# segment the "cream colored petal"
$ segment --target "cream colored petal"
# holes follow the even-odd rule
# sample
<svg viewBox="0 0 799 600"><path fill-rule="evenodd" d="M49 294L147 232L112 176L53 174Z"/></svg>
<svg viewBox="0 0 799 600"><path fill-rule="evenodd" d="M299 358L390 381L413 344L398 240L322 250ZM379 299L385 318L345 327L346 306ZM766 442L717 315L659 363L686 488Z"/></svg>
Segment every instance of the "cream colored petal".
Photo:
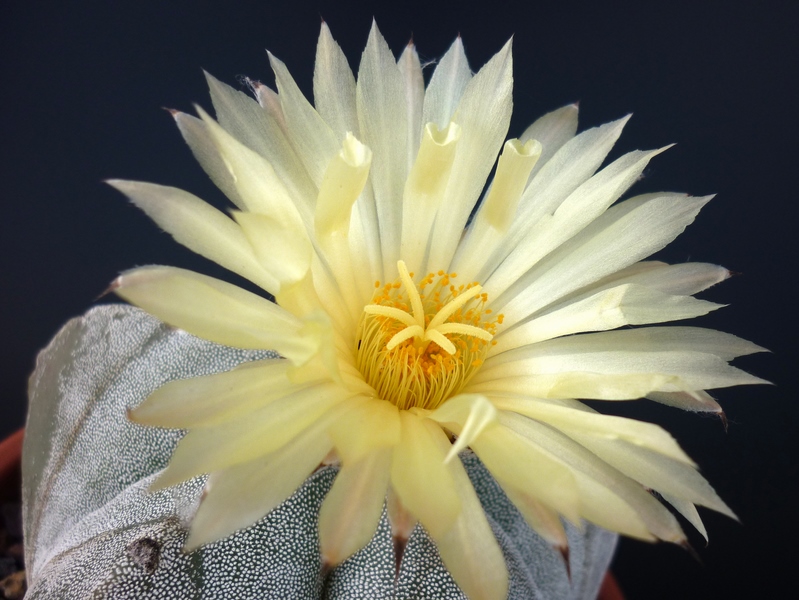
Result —
<svg viewBox="0 0 799 600"><path fill-rule="evenodd" d="M724 414L721 406L706 392L702 390L696 390L689 392L653 392L646 395L647 399L670 406L693 412L705 412L719 414Z"/></svg>
<svg viewBox="0 0 799 600"><path fill-rule="evenodd" d="M540 447L554 458L569 466L576 475L583 502L581 511L584 517L601 526L635 537L646 539L654 536L660 539L677 543L684 541L685 537L678 523L668 510L641 486L612 467L573 440L548 426L514 413L503 412L499 414L501 423ZM637 523L643 524L646 529L642 532Z"/></svg>
<svg viewBox="0 0 799 600"><path fill-rule="evenodd" d="M615 441L620 440L628 444L632 453L637 449L653 451L694 468L695 464L685 453L669 433L657 425L632 419L606 415L583 410L576 410L531 398L493 397L492 401L498 409L514 412L548 424L573 437L572 433L585 437L589 436L601 440Z"/></svg>
<svg viewBox="0 0 799 600"><path fill-rule="evenodd" d="M507 487L502 489L523 516L532 529L544 538L547 542L559 549L564 550L568 549L568 539L559 515L556 511L546 506L532 497L515 488Z"/></svg>
<svg viewBox="0 0 799 600"><path fill-rule="evenodd" d="M418 151L424 122L422 121L425 92L425 87L421 64L414 44L410 42L406 47L397 63L398 68L402 77L407 118L407 146L408 170L412 167Z"/></svg>
<svg viewBox="0 0 799 600"><path fill-rule="evenodd" d="M507 134L512 106L512 67L511 44L510 40L468 83L452 120L460 126L462 131L447 188L441 206L433 231L427 270L436 271L441 268L448 270L467 221L482 191Z"/></svg>
<svg viewBox="0 0 799 600"><path fill-rule="evenodd" d="M331 412L280 449L267 457L239 465L211 475L206 487L206 494L192 522L191 531L184 550L189 551L227 536L237 530L251 525L267 514L290 496L318 466L333 446L323 431L335 414Z"/></svg>
<svg viewBox="0 0 799 600"><path fill-rule="evenodd" d="M606 211L639 177L652 158L663 152L666 148L656 150L631 152L621 157L584 182L557 205L552 212L540 214L538 220L526 223L526 235L520 238L505 260L491 276L489 292L493 297L499 296L542 259L573 238ZM523 219L521 212L514 228ZM518 229L512 233L517 235Z"/></svg>
<svg viewBox="0 0 799 600"><path fill-rule="evenodd" d="M452 479L462 507L454 523L442 533L437 533L428 529L435 542L443 562L457 584L470 600L490 600L506 598L508 591L508 574L503 554L495 538L479 499L460 460L453 460L447 466L447 470ZM448 443L445 438L439 438L439 451L444 452Z"/></svg>
<svg viewBox="0 0 799 600"><path fill-rule="evenodd" d="M527 128L519 138L523 142L533 139L538 141L542 146L541 156L530 174L530 178L534 177L537 173L563 145L575 136L577 129L579 108L577 104L570 104L542 116Z"/></svg>
<svg viewBox="0 0 799 600"><path fill-rule="evenodd" d="M489 355L495 355L522 346L577 333L615 329L627 325L638 325L692 318L706 314L724 306L687 296L673 296L654 289L632 284L625 284L596 293L582 300L560 306L516 327L502 332L495 337L497 344L491 347Z"/></svg>
<svg viewBox="0 0 799 600"><path fill-rule="evenodd" d="M339 564L369 543L376 531L382 512L388 486L391 460L391 449L383 448L369 453L357 462L349 463L345 461L323 503L319 512L319 538L323 564L332 566Z"/></svg>
<svg viewBox="0 0 799 600"><path fill-rule="evenodd" d="M434 123L441 129L445 128L452 118L464 92L472 77L472 73L466 56L461 38L459 36L440 60L439 60L425 93L422 123Z"/></svg>
<svg viewBox="0 0 799 600"><path fill-rule="evenodd" d="M489 393L493 391L507 391L547 398L587 398L613 400L637 399L653 392L676 392L765 383L766 382L727 364L725 360L713 355L688 351L639 352L635 351L608 351L586 354L540 356L494 364L488 361L469 384L468 392L473 393Z"/></svg>
<svg viewBox="0 0 799 600"><path fill-rule="evenodd" d="M439 426L428 420L406 411L400 411L401 431L400 441L394 450L391 468L391 484L404 506L416 516L434 538L440 537L453 526L461 510L461 501L451 473L443 461L448 450L449 442ZM442 439L446 442L446 446L442 446Z"/></svg>
<svg viewBox="0 0 799 600"><path fill-rule="evenodd" d="M210 135L207 125L197 118L178 111L172 111L172 115L185 141L190 148L194 156L215 185L230 199L232 203L242 210L246 209L246 205L240 197L236 187L234 178Z"/></svg>
<svg viewBox="0 0 799 600"><path fill-rule="evenodd" d="M348 131L359 137L355 95L356 82L343 51L333 38L327 25L323 20L317 46L313 82L315 108L334 133L338 139L343 139Z"/></svg>
<svg viewBox="0 0 799 600"><path fill-rule="evenodd" d="M499 159L496 172L489 191L476 218L479 220L484 218L489 226L503 233L507 231L515 216L519 201L526 185L529 174L541 155L542 148L540 143L536 140L530 140L524 143L519 140L510 140L505 143L504 149Z"/></svg>
<svg viewBox="0 0 799 600"><path fill-rule="evenodd" d="M305 224L310 223L310 212L305 204L297 205L269 162L260 155L240 143L202 110L198 106L198 111L234 180L237 191L248 211L268 215L286 227L297 231Z"/></svg>
<svg viewBox="0 0 799 600"><path fill-rule="evenodd" d="M400 442L400 420L398 408L389 402L373 398L367 398L352 404L353 408L339 417L331 426L328 432L336 448L344 463L356 463L360 461L371 452L381 448L394 446Z"/></svg>
<svg viewBox="0 0 799 600"><path fill-rule="evenodd" d="M227 372L201 377L172 381L159 388L130 413L130 418L137 423L152 426L183 429L220 423L238 416L291 392L286 372L289 365L288 361L270 359L248 363Z"/></svg>
<svg viewBox="0 0 799 600"><path fill-rule="evenodd" d="M278 287L270 291L276 296L284 287L300 282L309 273L313 252L311 242L304 228L298 221L291 228L267 214L233 211L233 217L239 225L255 256L266 272L279 283Z"/></svg>
<svg viewBox="0 0 799 600"><path fill-rule="evenodd" d="M580 300L599 291L620 285L627 284L639 285L657 290L664 293L675 295L693 295L729 278L731 273L725 268L717 265L705 263L686 263L671 265L656 261L641 261L632 265L594 283L587 287L564 298L564 302Z"/></svg>
<svg viewBox="0 0 799 600"><path fill-rule="evenodd" d="M408 172L407 148L408 124L403 77L386 42L373 22L366 48L362 55L356 87L356 100L361 134L364 142L373 152L371 179L376 205L384 272L392 272L399 255L402 220L402 203L403 191Z"/></svg>
<svg viewBox="0 0 799 600"><path fill-rule="evenodd" d="M490 293L492 298L496 298L498 290L503 290L516 279L507 275L503 276L502 272L492 275L514 249L536 229L547 226L551 216L565 199L594 174L618 138L629 117L586 131L566 142L538 172L527 187L521 200L516 219L504 240L490 256L485 256L479 273L471 273L460 267L460 271L466 276L485 282L492 276L495 280L492 285L496 287ZM513 264L504 265L503 270L509 270ZM517 260L528 260L522 254Z"/></svg>
<svg viewBox="0 0 799 600"><path fill-rule="evenodd" d="M185 270L171 267L150 266L125 272L112 285L112 290L126 300L140 307L168 324L217 343L247 349L273 349L296 363L303 363L319 351L322 340L302 336L303 322L272 302L225 282Z"/></svg>
<svg viewBox="0 0 799 600"><path fill-rule="evenodd" d="M505 427L497 426L488 429L478 438L472 442L471 446L481 460L504 489L515 489L563 515L574 523L579 523L581 512L580 492L573 474L569 468L550 456L539 447Z"/></svg>
<svg viewBox="0 0 799 600"><path fill-rule="evenodd" d="M708 537L707 531L693 503L665 494L660 493L664 500L670 504L690 523L691 523L704 538L707 543Z"/></svg>
<svg viewBox="0 0 799 600"><path fill-rule="evenodd" d="M240 142L266 159L274 169L296 203L303 206L303 210L307 213L316 194L316 188L307 173L302 162L294 151L280 124L272 115L249 96L223 83L206 73L209 88L217 120L222 127Z"/></svg>
<svg viewBox="0 0 799 600"><path fill-rule="evenodd" d="M227 216L190 193L175 188L146 183L108 179L107 183L124 194L162 228L172 235L177 241L193 251L248 279L271 293L276 292L276 279L263 269L256 259L241 229Z"/></svg>
<svg viewBox="0 0 799 600"><path fill-rule="evenodd" d="M445 459L446 463L450 462L458 453L470 445L488 427L496 423L496 410L494 406L485 396L462 394L449 399L437 409L428 415L429 418L441 424L458 435L458 439L450 448Z"/></svg>
<svg viewBox="0 0 799 600"><path fill-rule="evenodd" d="M629 477L639 482L648 488L707 507L735 519L735 515L721 499L707 481L692 466L674 460L651 449L632 444L623 439L610 439L588 434L572 429L564 432L603 460Z"/></svg>
<svg viewBox="0 0 799 600"><path fill-rule="evenodd" d="M307 386L286 396L272 401L245 414L214 425L192 429L179 442L166 469L152 486L153 490L162 489L204 473L211 473L251 461L277 451L322 417L331 409L345 399L350 393L332 384Z"/></svg>
<svg viewBox="0 0 799 600"><path fill-rule="evenodd" d="M289 140L303 163L311 179L317 187L320 185L329 160L340 148L341 141L329 126L304 96L283 63L269 52L270 64L275 74L280 103L288 130Z"/></svg>
<svg viewBox="0 0 799 600"><path fill-rule="evenodd" d="M347 133L342 148L330 161L321 184L314 217L314 225L317 247L327 267L337 284L338 292L347 306L350 319L357 323L364 301L358 285L358 275L364 276L354 270L349 236L353 206L364 190L369 173L372 157L371 150L356 139L351 133Z"/></svg>
<svg viewBox="0 0 799 600"><path fill-rule="evenodd" d="M455 123L451 122L442 131L433 123L429 123L425 126L416 160L411 169L404 189L402 210L401 255L404 262L417 276L421 276L424 268L432 229L449 181L462 129Z"/></svg>
<svg viewBox="0 0 799 600"><path fill-rule="evenodd" d="M519 278L499 299L491 294L495 284L492 277L484 286L490 297L497 298L491 306L505 314L505 323L509 326L564 296L609 274L625 267L659 250L679 235L692 221L709 198L693 198L675 194L643 195L613 207Z"/></svg>

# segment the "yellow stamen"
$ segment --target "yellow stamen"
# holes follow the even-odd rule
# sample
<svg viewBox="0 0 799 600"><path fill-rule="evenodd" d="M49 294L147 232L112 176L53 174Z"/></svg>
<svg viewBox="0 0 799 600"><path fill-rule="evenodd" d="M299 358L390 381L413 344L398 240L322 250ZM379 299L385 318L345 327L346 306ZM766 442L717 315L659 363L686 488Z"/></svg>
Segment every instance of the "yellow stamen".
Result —
<svg viewBox="0 0 799 600"><path fill-rule="evenodd" d="M425 275L417 286L403 261L398 261L399 281L382 285L376 281L372 303L365 307L360 321L355 352L359 369L381 398L392 402L402 409L415 407L434 409L461 390L482 364L502 315L490 320L491 310L485 308L488 298L477 282L457 286L449 284L458 274L441 271ZM424 296L419 292L428 286L433 286Z"/></svg>

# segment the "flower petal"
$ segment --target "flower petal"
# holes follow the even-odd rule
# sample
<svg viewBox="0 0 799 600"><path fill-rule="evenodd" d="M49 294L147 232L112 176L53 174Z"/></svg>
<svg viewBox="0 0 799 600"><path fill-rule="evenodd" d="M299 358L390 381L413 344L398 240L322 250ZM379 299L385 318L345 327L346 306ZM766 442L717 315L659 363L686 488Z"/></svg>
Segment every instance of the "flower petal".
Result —
<svg viewBox="0 0 799 600"><path fill-rule="evenodd" d="M458 37L439 61L432 75L425 94L423 112L423 123L435 123L439 129L444 129L451 120L467 86L473 77L465 54L462 39Z"/></svg>
<svg viewBox="0 0 799 600"><path fill-rule="evenodd" d="M687 296L673 296L654 289L632 284L626 284L598 292L579 301L561 305L514 328L502 332L495 337L497 344L490 349L491 356L522 346L576 333L609 330L628 325L638 325L685 319L706 314L724 306Z"/></svg>
<svg viewBox="0 0 799 600"><path fill-rule="evenodd" d="M358 122L355 96L356 82L343 51L333 38L327 24L323 20L317 46L313 80L314 98L314 105L319 114L330 127L338 139L343 139L348 132L359 136Z"/></svg>
<svg viewBox="0 0 799 600"><path fill-rule="evenodd" d="M505 491L513 488L561 514L574 523L579 523L582 502L577 484L571 469L551 457L539 447L505 427L498 426L487 430L470 445Z"/></svg>
<svg viewBox="0 0 799 600"><path fill-rule="evenodd" d="M332 444L324 433L324 429L335 414L331 412L327 418L321 419L280 449L267 457L239 465L211 475L206 486L207 492L192 522L191 532L183 550L190 551L203 545L223 538L235 531L248 526L257 521L289 497L318 466L330 450Z"/></svg>
<svg viewBox="0 0 799 600"><path fill-rule="evenodd" d="M572 433L579 435L582 439L588 436L602 440L621 440L630 445L643 450L650 450L690 466L695 467L694 463L679 446L672 436L659 426L634 419L605 415L585 410L576 410L532 398L503 396L491 399L498 409L515 412L550 425L573 437Z"/></svg>
<svg viewBox="0 0 799 600"><path fill-rule="evenodd" d="M461 510L461 501L451 473L444 462L449 443L439 426L430 421L407 411L400 411L401 431L400 441L394 450L391 468L391 480L392 486L404 506L415 515L434 538L442 536L455 522ZM441 442L442 438L447 443L445 448Z"/></svg>
<svg viewBox="0 0 799 600"><path fill-rule="evenodd" d="M209 132L208 127L202 120L178 111L171 111L180 132L195 158L212 181L239 209L246 210L246 205L237 192L234 178L223 158L220 154Z"/></svg>
<svg viewBox="0 0 799 600"><path fill-rule="evenodd" d="M305 204L296 204L272 166L267 160L238 141L198 106L198 112L233 178L234 184L239 196L249 211L268 215L298 235L305 235L303 224L310 223L311 208Z"/></svg>
<svg viewBox="0 0 799 600"><path fill-rule="evenodd" d="M678 523L668 510L640 485L613 468L589 451L563 434L543 424L514 413L502 412L500 418L501 423L540 447L554 458L569 466L576 477L583 498L582 513L585 518L601 526L635 537L646 539L656 538L677 543L682 542L685 537ZM646 529L641 529L637 524L642 524Z"/></svg>
<svg viewBox="0 0 799 600"><path fill-rule="evenodd" d="M127 196L138 207L179 242L191 250L250 280L271 293L278 289L276 280L267 272L258 263L242 231L229 217L193 195L179 189L147 183L108 179L107 183Z"/></svg>
<svg viewBox="0 0 799 600"><path fill-rule="evenodd" d="M289 366L289 361L274 359L248 363L224 373L173 381L159 388L130 413L130 418L137 423L158 427L184 429L220 423L243 414L290 392L286 372Z"/></svg>
<svg viewBox="0 0 799 600"><path fill-rule="evenodd" d="M537 173L554 155L563 145L575 136L578 124L578 115L579 109L577 104L570 104L542 116L527 128L519 138L523 142L533 139L538 141L542 146L542 153L530 175L530 181Z"/></svg>
<svg viewBox="0 0 799 600"><path fill-rule="evenodd" d="M380 199L376 205L384 272L392 272L398 258L402 220L402 195L409 167L407 157L408 125L404 85L402 75L386 42L373 21L366 48L362 55L356 88L356 100L361 134L364 142L373 151L371 181L375 197Z"/></svg>
<svg viewBox="0 0 799 600"><path fill-rule="evenodd" d="M383 509L389 482L389 470L391 462L391 449L384 448L370 453L354 463L344 462L334 482L321 507L319 514L319 537L323 563L327 565L338 565L367 544L375 534Z"/></svg>
<svg viewBox="0 0 799 600"><path fill-rule="evenodd" d="M707 481L693 467L652 450L621 439L608 439L586 434L573 429L564 433L594 453L602 459L629 477L639 482L648 488L709 508L735 519L734 513L721 499Z"/></svg>
<svg viewBox="0 0 799 600"><path fill-rule="evenodd" d="M270 64L274 72L279 94L280 107L283 113L290 141L297 155L303 163L313 183L318 187L321 183L328 161L340 149L341 140L308 101L302 93L283 62L268 52Z"/></svg>
<svg viewBox="0 0 799 600"><path fill-rule="evenodd" d="M371 452L381 448L394 446L399 443L401 430L399 412L396 406L387 401L367 397L366 400L353 402L353 408L344 414L331 425L328 433L332 439L338 453L345 464L358 462Z"/></svg>
<svg viewBox="0 0 799 600"><path fill-rule="evenodd" d="M445 459L446 464L461 451L465 449L488 427L496 423L496 410L494 406L485 396L477 395L462 394L449 399L440 407L428 415L429 418L443 425L458 435L458 439L450 448Z"/></svg>
<svg viewBox="0 0 799 600"><path fill-rule="evenodd" d="M470 600L491 600L508 597L508 573L503 554L495 538L479 499L460 460L454 460L447 464L447 470L452 479L462 506L452 526L440 534L428 530L436 543L443 562L457 584ZM443 453L448 443L445 439L439 438L439 448Z"/></svg>
<svg viewBox="0 0 799 600"><path fill-rule="evenodd" d="M643 258L662 248L684 230L693 220L701 208L710 198L693 198L675 194L656 194L641 196L628 200L608 210L578 234L538 263L523 275L501 296L491 306L503 312L508 326L543 308L569 293ZM492 277L484 286L491 297L496 284Z"/></svg>
<svg viewBox="0 0 799 600"><path fill-rule="evenodd" d="M112 285L113 291L126 300L142 308L168 324L213 342L245 349L273 349L296 363L304 363L320 350L322 340L310 336L302 337L303 322L272 302L223 281L178 268L151 266L124 272Z"/></svg>
<svg viewBox="0 0 799 600"><path fill-rule="evenodd" d="M402 77L407 118L407 150L408 170L413 165L419 148L421 135L424 124L422 120L425 91L424 79L418 54L412 41L405 48L397 63L398 68Z"/></svg>
<svg viewBox="0 0 799 600"><path fill-rule="evenodd" d="M446 213L440 211L432 233L428 270L448 269L469 216L477 201L507 134L512 106L512 67L511 44L510 40L468 83L452 120L460 126L462 131L447 188L440 206L446 207Z"/></svg>
<svg viewBox="0 0 799 600"><path fill-rule="evenodd" d="M180 441L173 454L169 465L152 486L152 490L162 489L204 473L211 473L251 461L277 451L349 396L349 392L332 384L314 386L306 386L285 396L273 400L247 413L217 424L191 429Z"/></svg>

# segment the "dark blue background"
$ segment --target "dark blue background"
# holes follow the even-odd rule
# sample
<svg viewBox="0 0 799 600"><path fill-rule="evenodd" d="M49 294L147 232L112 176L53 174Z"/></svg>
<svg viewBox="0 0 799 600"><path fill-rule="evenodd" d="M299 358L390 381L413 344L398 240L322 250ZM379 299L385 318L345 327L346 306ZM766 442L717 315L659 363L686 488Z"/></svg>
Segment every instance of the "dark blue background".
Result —
<svg viewBox="0 0 799 600"><path fill-rule="evenodd" d="M656 159L635 191L669 190L718 195L693 226L660 256L674 262L694 260L720 263L741 274L704 296L731 306L699 321L752 340L775 351L737 363L778 385L718 391L731 422L727 435L717 421L646 403L630 403L624 413L664 424L702 465L704 473L742 519L742 526L705 511L711 542L708 548L695 536L703 566L679 548L624 541L614 569L630 598L771 597L786 581L791 587L797 528L797 387L795 383L796 167L799 4L794 1L649 3L484 2L479 9L463 3L245 2L230 3L110 1L73 3L5 2L0 5L0 170L4 211L1 223L2 289L0 437L24 424L26 379L37 352L68 318L84 313L120 270L148 263L174 264L225 277L226 273L178 246L101 180L111 177L138 179L182 187L221 205L221 197L195 163L163 106L190 111L195 101L210 109L201 68L234 85L242 74L271 83L265 47L284 60L308 94L320 17L325 19L355 68L373 16L397 54L412 35L424 60L440 56L460 32L473 68L478 68L514 34L515 109L510 135L517 135L538 115L572 101L580 100L582 129L635 112L614 154L678 142L678 146Z"/></svg>

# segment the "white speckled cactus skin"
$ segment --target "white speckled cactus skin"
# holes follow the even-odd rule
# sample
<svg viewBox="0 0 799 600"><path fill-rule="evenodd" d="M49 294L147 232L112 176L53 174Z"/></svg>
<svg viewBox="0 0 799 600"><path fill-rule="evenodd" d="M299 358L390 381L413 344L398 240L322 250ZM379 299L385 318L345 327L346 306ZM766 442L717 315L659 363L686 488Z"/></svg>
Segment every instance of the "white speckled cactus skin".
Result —
<svg viewBox="0 0 799 600"><path fill-rule="evenodd" d="M204 482L202 477L151 495L147 486L166 464L182 432L137 426L126 419L126 412L167 381L227 370L245 361L269 357L266 353L237 350L209 343L168 327L134 307L113 305L94 308L86 316L70 321L40 355L30 383L30 405L23 459L23 489L25 548L30 599L111 598L190 599L379 598L465 598L440 562L436 548L420 527L413 532L397 575L389 526L384 514L372 543L322 578L316 526L318 509L337 472L331 466L318 470L292 497L260 522L225 539L187 554L181 550L188 533L186 525L197 506ZM569 527L570 578L561 557L531 530L473 454L461 456L506 558L510 576L510 599L587 599L595 597L615 545L616 536L588 524L582 533Z"/></svg>

